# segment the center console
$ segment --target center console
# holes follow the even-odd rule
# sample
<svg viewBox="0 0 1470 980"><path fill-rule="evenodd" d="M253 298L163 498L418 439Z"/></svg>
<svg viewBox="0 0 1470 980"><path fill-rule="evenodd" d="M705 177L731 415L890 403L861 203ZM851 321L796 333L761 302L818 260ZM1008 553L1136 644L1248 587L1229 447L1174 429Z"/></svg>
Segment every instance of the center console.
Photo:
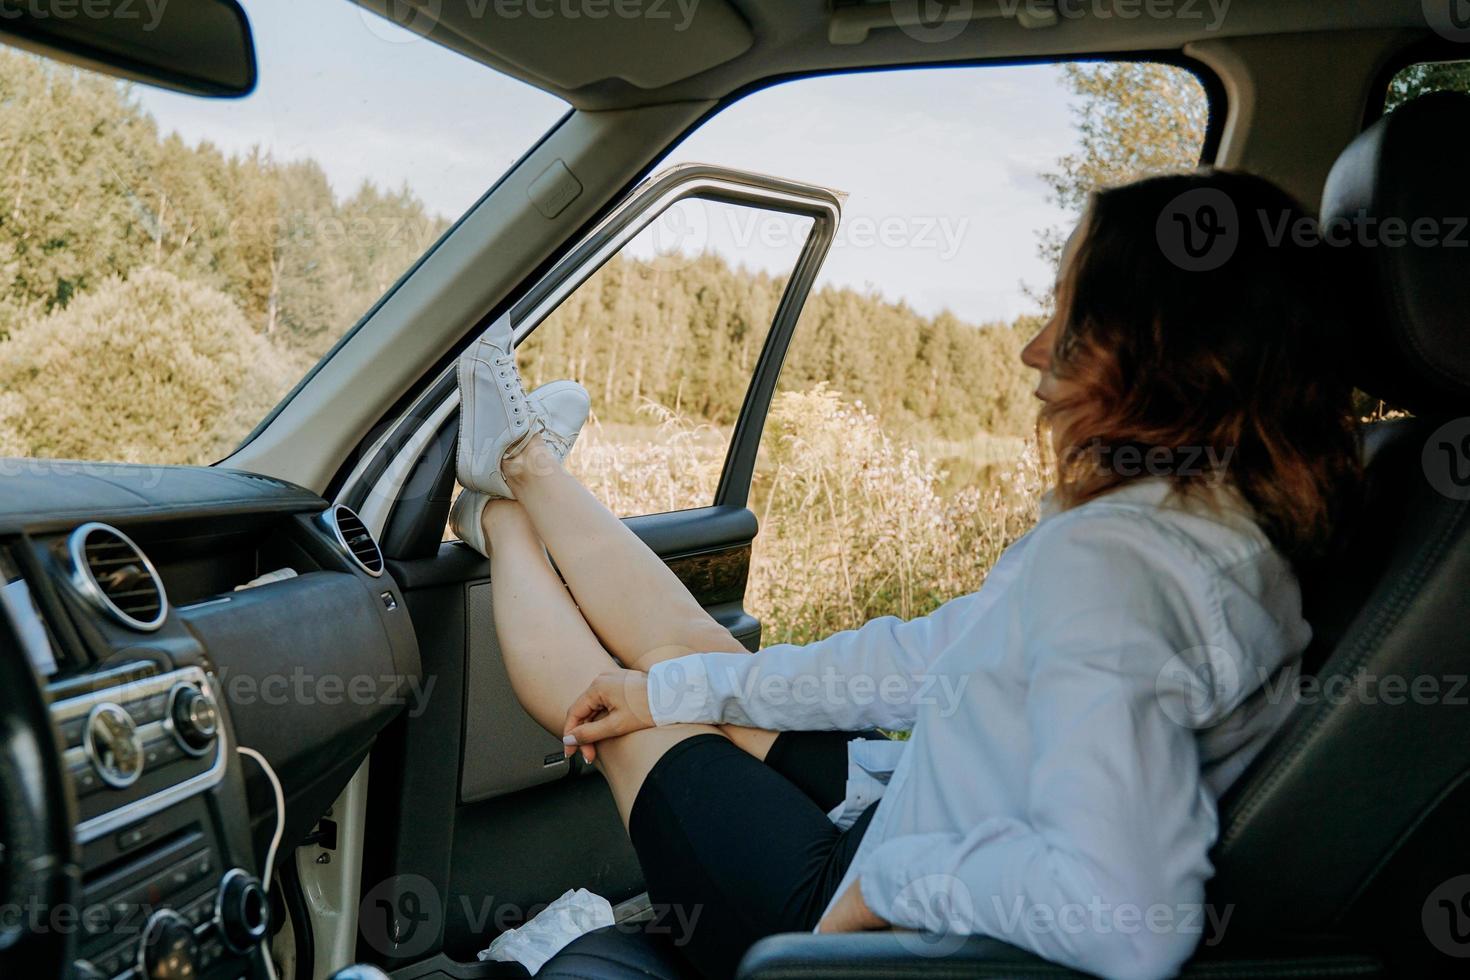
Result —
<svg viewBox="0 0 1470 980"><path fill-rule="evenodd" d="M77 838L83 850L84 887L79 926L77 977L199 978L255 976L257 949L268 929L269 902L251 865L248 828L229 814L244 814L243 788L226 779L233 751L214 678L198 665L169 669L143 659L51 684L52 714L64 744L64 758L78 802Z"/></svg>
<svg viewBox="0 0 1470 980"><path fill-rule="evenodd" d="M427 697L413 627L381 552L363 520L349 509L273 478L210 467L160 467L51 462L12 466L0 508L0 613L44 693L71 815L81 901L33 905L52 918L24 926L65 936L59 952L72 956L72 977L117 980L266 980L273 972L263 949L274 936L285 960L312 964L313 927L294 876L293 850L326 828L319 824L367 757L377 736L417 697ZM280 875L262 866L272 848L282 853Z"/></svg>

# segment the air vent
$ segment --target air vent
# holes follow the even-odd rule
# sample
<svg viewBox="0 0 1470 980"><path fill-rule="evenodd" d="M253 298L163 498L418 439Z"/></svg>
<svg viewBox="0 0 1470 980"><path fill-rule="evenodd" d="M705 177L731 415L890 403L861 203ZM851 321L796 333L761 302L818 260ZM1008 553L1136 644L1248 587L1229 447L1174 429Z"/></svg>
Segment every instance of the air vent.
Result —
<svg viewBox="0 0 1470 980"><path fill-rule="evenodd" d="M364 523L356 513L345 505L336 505L328 513L327 523L331 526L338 541L358 565L374 577L380 576L384 569L384 559L377 544Z"/></svg>
<svg viewBox="0 0 1470 980"><path fill-rule="evenodd" d="M101 523L88 523L76 529L69 538L68 545L73 583L85 597L105 613L124 625L136 630L151 631L160 628L166 616L167 600L163 585L153 565L132 540L115 528Z"/></svg>

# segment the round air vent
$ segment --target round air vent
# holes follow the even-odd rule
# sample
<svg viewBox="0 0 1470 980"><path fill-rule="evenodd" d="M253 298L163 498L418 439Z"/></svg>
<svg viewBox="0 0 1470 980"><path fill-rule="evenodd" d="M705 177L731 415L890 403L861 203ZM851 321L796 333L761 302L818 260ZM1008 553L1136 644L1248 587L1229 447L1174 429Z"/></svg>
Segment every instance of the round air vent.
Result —
<svg viewBox="0 0 1470 980"><path fill-rule="evenodd" d="M137 630L150 631L158 629L166 618L167 600L163 585L153 565L132 540L115 528L101 523L88 523L76 529L68 540L72 580L81 593L102 611L124 625Z"/></svg>
<svg viewBox="0 0 1470 980"><path fill-rule="evenodd" d="M374 577L380 576L384 569L384 560L380 549L362 519L349 507L340 504L330 508L325 517L337 540L361 568Z"/></svg>

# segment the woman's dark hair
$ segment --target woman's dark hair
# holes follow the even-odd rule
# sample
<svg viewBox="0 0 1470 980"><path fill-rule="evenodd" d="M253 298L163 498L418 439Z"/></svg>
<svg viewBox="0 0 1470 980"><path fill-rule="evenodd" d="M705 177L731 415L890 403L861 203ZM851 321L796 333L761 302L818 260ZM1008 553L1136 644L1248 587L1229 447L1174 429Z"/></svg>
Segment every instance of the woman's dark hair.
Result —
<svg viewBox="0 0 1470 980"><path fill-rule="evenodd" d="M1360 473L1351 414L1351 389L1334 354L1343 337L1328 285L1332 249L1311 242L1312 220L1289 195L1264 178L1233 172L1206 170L1151 178L1095 193L1059 281L1056 298L1059 327L1052 371L1080 386L1079 395L1047 404L1041 418L1057 427L1059 503L1075 507L1141 475L1165 475L1184 493L1223 479L1234 485L1276 546L1296 561L1320 556L1356 494ZM1123 458L1159 465L1118 465Z"/></svg>

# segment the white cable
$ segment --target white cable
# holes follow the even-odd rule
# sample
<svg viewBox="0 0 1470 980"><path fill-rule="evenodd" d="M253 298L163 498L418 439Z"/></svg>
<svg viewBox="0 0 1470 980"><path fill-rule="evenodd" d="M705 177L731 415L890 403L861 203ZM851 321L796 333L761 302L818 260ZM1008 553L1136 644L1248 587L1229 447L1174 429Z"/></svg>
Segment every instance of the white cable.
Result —
<svg viewBox="0 0 1470 980"><path fill-rule="evenodd" d="M285 804L284 793L278 777L273 768L261 753L251 748L242 745L237 747L238 753L254 760L262 769L272 787L276 811L276 824L262 871L262 886L268 897L276 856L284 834L285 824ZM262 955L270 980L277 980L267 940L262 940Z"/></svg>
<svg viewBox="0 0 1470 980"><path fill-rule="evenodd" d="M268 893L278 849L284 835L285 823L285 802L282 786L274 770L262 754L251 748L241 745L236 748L240 754L253 759L261 767L273 790L276 812L276 824L262 872L262 886Z"/></svg>

